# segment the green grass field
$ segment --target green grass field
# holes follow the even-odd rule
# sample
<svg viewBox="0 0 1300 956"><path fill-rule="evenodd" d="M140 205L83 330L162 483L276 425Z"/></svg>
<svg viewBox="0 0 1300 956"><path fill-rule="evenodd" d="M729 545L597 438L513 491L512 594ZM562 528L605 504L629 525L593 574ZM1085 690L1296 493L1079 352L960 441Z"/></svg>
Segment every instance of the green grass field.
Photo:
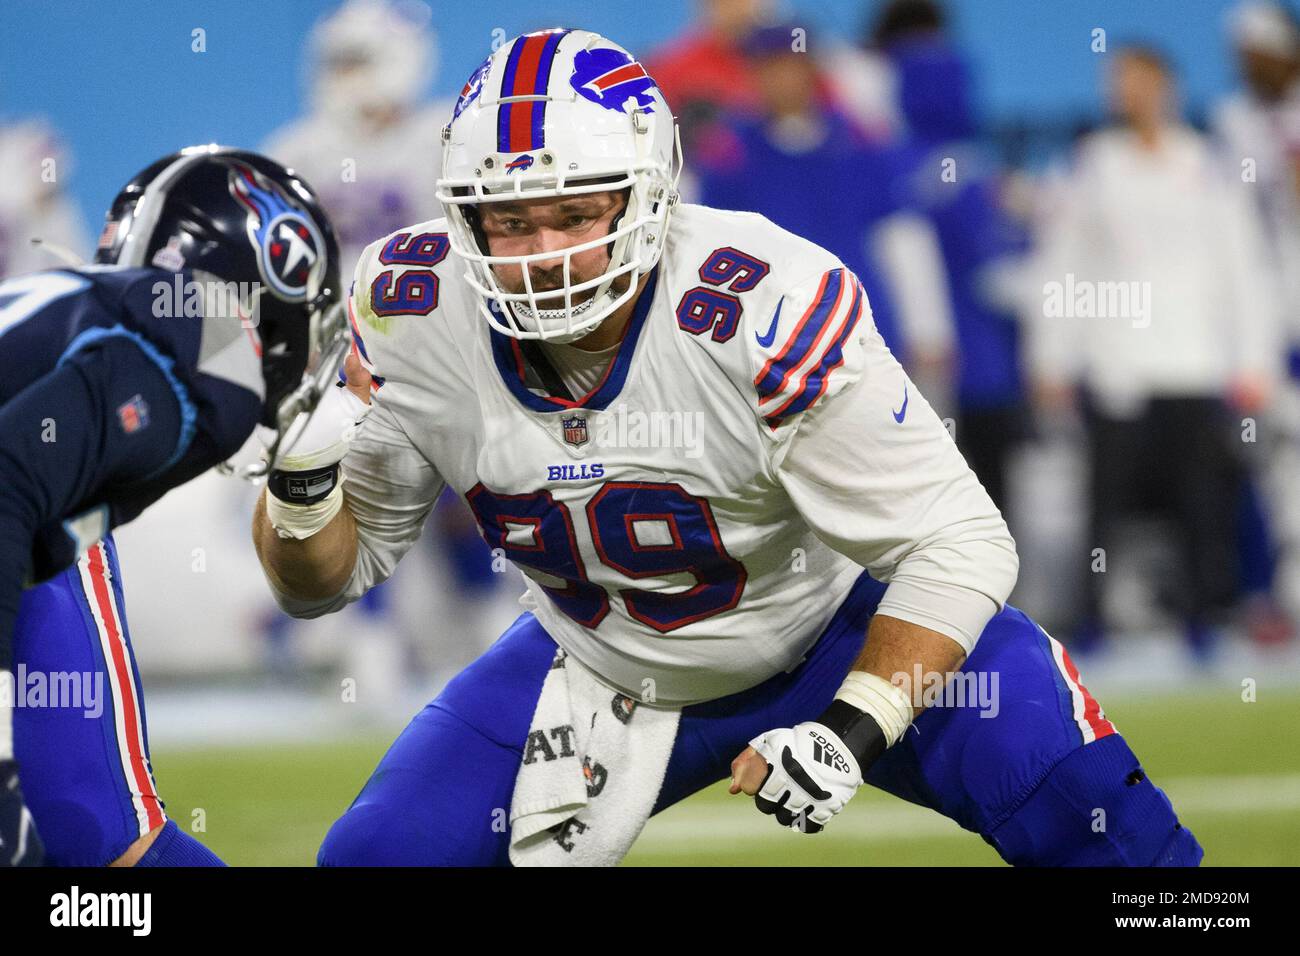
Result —
<svg viewBox="0 0 1300 956"><path fill-rule="evenodd" d="M1259 702L1242 703L1230 687L1219 697L1204 694L1150 699L1109 697L1106 711L1139 754L1151 778L1171 796L1183 822L1192 828L1206 851L1206 865L1300 865L1300 692L1261 691ZM154 766L170 817L189 827L199 807L206 830L197 836L232 865L310 865L329 825L347 806L390 742L387 738L294 746L255 746L187 751L155 750ZM731 798L720 784L653 818L627 860L630 865L1001 865L997 856L983 841L939 816L866 787L826 832L812 837L783 831L741 797Z"/></svg>

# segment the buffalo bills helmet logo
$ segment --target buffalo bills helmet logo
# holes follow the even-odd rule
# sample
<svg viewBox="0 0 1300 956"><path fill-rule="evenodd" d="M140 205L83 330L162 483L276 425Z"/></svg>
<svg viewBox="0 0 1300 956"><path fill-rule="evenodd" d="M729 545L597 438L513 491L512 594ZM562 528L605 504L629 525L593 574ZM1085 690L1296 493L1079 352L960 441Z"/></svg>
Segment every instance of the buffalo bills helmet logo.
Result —
<svg viewBox="0 0 1300 956"><path fill-rule="evenodd" d="M260 272L276 297L293 302L305 301L308 283L313 267L322 257L324 243L314 223L298 209L291 205L275 185L246 165L238 164L231 170L230 189L236 199L249 209L248 234L256 252Z"/></svg>
<svg viewBox="0 0 1300 956"><path fill-rule="evenodd" d="M507 175L514 172L522 172L528 170L534 164L534 159L532 155L523 155L508 163L505 167Z"/></svg>
<svg viewBox="0 0 1300 956"><path fill-rule="evenodd" d="M607 47L578 51L569 83L578 94L606 109L623 112L629 98L633 99L636 105L649 112L653 111L655 84L642 65L625 52Z"/></svg>
<svg viewBox="0 0 1300 956"><path fill-rule="evenodd" d="M490 56L471 74L461 91L454 107L453 120L459 117L464 110L479 95L483 81L490 68L491 62Z"/></svg>

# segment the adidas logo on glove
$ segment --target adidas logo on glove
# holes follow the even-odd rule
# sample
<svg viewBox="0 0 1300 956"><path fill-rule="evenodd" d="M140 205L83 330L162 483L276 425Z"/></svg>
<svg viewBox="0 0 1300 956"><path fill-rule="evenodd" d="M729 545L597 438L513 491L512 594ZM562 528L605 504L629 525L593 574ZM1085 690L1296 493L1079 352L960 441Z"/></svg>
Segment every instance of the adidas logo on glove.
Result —
<svg viewBox="0 0 1300 956"><path fill-rule="evenodd" d="M813 741L813 759L841 773L850 773L850 764L833 744L815 731L809 731Z"/></svg>

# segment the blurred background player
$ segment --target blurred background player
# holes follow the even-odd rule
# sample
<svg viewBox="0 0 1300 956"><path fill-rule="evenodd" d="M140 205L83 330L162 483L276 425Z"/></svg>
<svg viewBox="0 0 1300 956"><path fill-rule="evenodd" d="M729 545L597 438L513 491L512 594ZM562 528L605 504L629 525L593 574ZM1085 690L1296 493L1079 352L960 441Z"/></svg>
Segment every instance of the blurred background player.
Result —
<svg viewBox="0 0 1300 956"><path fill-rule="evenodd" d="M440 208L434 194L441 161L441 130L450 117L452 103L424 101L437 68L437 36L430 26L432 12L426 4L412 0L350 0L315 24L308 39L304 73L309 113L271 134L262 151L298 171L314 184L338 231L342 262L353 264L366 244L410 221L438 217Z"/></svg>
<svg viewBox="0 0 1300 956"><path fill-rule="evenodd" d="M1243 87L1216 104L1211 126L1230 176L1242 183L1264 222L1267 240L1260 266L1269 273L1281 297L1287 374L1282 377L1271 412L1265 460L1253 463L1263 493L1265 539L1274 541L1277 562L1270 581L1259 582L1257 590L1271 583L1271 599L1258 593L1248 609L1253 633L1258 638L1275 641L1287 637L1300 616L1300 179L1296 175L1300 158L1296 134L1300 117L1300 27L1289 9L1272 2L1248 2L1231 9L1225 21ZM1271 613L1275 601L1283 613Z"/></svg>
<svg viewBox="0 0 1300 956"><path fill-rule="evenodd" d="M772 15L772 0L694 0L696 19L677 37L648 57L645 67L674 105L685 150L690 151L700 129L706 127L722 113L745 113L757 109L760 97L757 80L750 63L741 48L741 42Z"/></svg>
<svg viewBox="0 0 1300 956"><path fill-rule="evenodd" d="M337 248L330 225L304 181L257 154L210 146L192 148L156 161L123 188L107 215L94 266L31 273L0 285L0 653L0 866L41 863L41 832L51 862L63 865L220 865L216 856L165 817L150 766L142 695L127 628L122 578L111 530L132 520L170 490L233 456L259 424L278 437L299 412L311 412L320 397L342 394L332 384L350 339L341 308ZM31 813L28 817L17 778L20 765ZM30 701L31 678L46 689ZM342 426L323 410L326 431ZM66 700L57 688L79 688Z"/></svg>
<svg viewBox="0 0 1300 956"><path fill-rule="evenodd" d="M73 163L64 145L47 122L39 118L0 127L0 279L58 265L58 254L50 252L54 246L84 257L90 247L84 220L65 187Z"/></svg>
<svg viewBox="0 0 1300 956"><path fill-rule="evenodd" d="M452 114L453 100L426 101L427 91L437 74L438 46L430 6L417 0L349 0L317 22L309 38L305 72L310 113L272 134L264 151L298 171L318 188L321 202L337 228L345 271L351 269L366 244L410 222L435 219L442 213L434 192L442 155L441 131ZM463 502L449 495L438 505L415 567L374 591L348 617L346 638L338 643L344 671L366 689L358 701L375 716L406 711L397 701L413 682L424 696L428 683L455 673L499 633L497 623L514 618L514 605ZM259 604L271 662L282 679L300 673L312 654L303 645L314 640L322 628L340 630L336 625L302 625L277 612L260 592L248 598ZM454 618L460 626L431 648L423 621ZM223 482L220 491L241 497L240 513L247 513L246 489L231 489Z"/></svg>
<svg viewBox="0 0 1300 956"><path fill-rule="evenodd" d="M1240 471L1233 445L1242 417L1263 410L1276 384L1281 345L1269 275L1260 267L1263 239L1256 211L1222 170L1206 138L1178 119L1173 73L1164 57L1149 47L1129 46L1110 55L1106 77L1116 125L1086 137L1079 145L1065 195L1045 236L1039 268L1045 295L1053 282L1063 301L1055 308L1041 298L1033 342L1038 399L1051 410L1069 407L1081 386L1089 450L1089 546L1114 555L1121 523L1135 511L1160 512L1174 532L1178 566L1186 579L1172 582L1170 598L1192 649L1208 654L1218 624L1236 596L1239 568L1236 546ZM1085 647L1099 643L1105 628L1102 585L1106 578L1091 561L1083 570L1085 603L1074 641ZM1108 299L1107 288L1122 287L1124 298ZM1075 291L1093 292L1091 306Z"/></svg>
<svg viewBox="0 0 1300 956"><path fill-rule="evenodd" d="M1020 331L1015 300L1002 276L1018 267L1028 248L1028 233L1003 205L1002 172L990 151L980 141L970 64L948 35L943 10L928 0L897 0L880 11L871 34L872 45L892 71L900 139L904 147L906 195L932 226L938 239L947 278L955 340L952 367L947 370L955 400L955 438L966 459L1015 532L1014 515L1010 515L1009 473L1013 455L1029 436L1028 413L1021 366Z"/></svg>
<svg viewBox="0 0 1300 956"><path fill-rule="evenodd" d="M699 135L694 157L699 202L712 207L759 212L777 224L835 252L860 278L869 295L876 327L922 388L940 408L946 387L952 337L951 314L939 244L930 223L915 212L906 188L907 157L892 144L872 141L845 115L822 82L815 56L816 34L803 46L807 31L791 21L753 29L740 43L757 83L758 100L753 113L724 112Z"/></svg>

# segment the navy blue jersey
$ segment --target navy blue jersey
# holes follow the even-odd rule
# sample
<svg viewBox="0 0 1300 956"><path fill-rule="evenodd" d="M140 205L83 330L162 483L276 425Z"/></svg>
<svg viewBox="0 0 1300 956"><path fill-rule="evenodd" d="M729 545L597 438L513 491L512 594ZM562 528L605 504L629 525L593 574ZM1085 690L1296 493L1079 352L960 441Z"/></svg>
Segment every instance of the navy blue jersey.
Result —
<svg viewBox="0 0 1300 956"><path fill-rule="evenodd" d="M0 404L55 367L73 344L88 331L119 326L144 338L162 354L176 362L179 374L200 373L192 382L197 397L230 398L221 384L211 396L206 393L214 383L205 379L200 368L205 334L211 339L214 325L229 323L232 327L224 339L230 339L239 321L183 315L186 306L200 302L198 284L190 272L173 273L151 268L84 267L35 273L0 282L0 357L6 376L0 383ZM260 407L261 389L257 352L261 349L253 329L238 328L247 345L248 371L252 378L240 384L253 393ZM227 431L224 412L214 408L218 430ZM229 423L248 432L243 417Z"/></svg>
<svg viewBox="0 0 1300 956"><path fill-rule="evenodd" d="M29 504L40 522L33 567L37 580L56 571L69 560L61 522L91 508L106 506L105 523L109 529L132 519L157 498L234 454L256 427L262 408L260 344L255 331L234 312L232 318L201 315L212 296L187 272L109 267L87 267L35 273L0 283L0 410L26 395L64 365L75 361L121 390L126 399L103 409L71 405L47 417L57 431L83 427L78 419L93 414L108 420L93 424L89 456L57 462L50 456L26 456L50 471L41 484L53 479L59 469L80 468L78 476L56 475L75 486L74 500L65 500L59 514L43 513L59 507L50 502ZM115 366L98 369L96 354L108 343L130 343L130 354L118 357ZM147 449L152 449L151 468L133 472L122 460ZM150 407L147 386L171 391ZM130 436L152 422L149 446ZM142 389L136 395L129 376L138 375Z"/></svg>

